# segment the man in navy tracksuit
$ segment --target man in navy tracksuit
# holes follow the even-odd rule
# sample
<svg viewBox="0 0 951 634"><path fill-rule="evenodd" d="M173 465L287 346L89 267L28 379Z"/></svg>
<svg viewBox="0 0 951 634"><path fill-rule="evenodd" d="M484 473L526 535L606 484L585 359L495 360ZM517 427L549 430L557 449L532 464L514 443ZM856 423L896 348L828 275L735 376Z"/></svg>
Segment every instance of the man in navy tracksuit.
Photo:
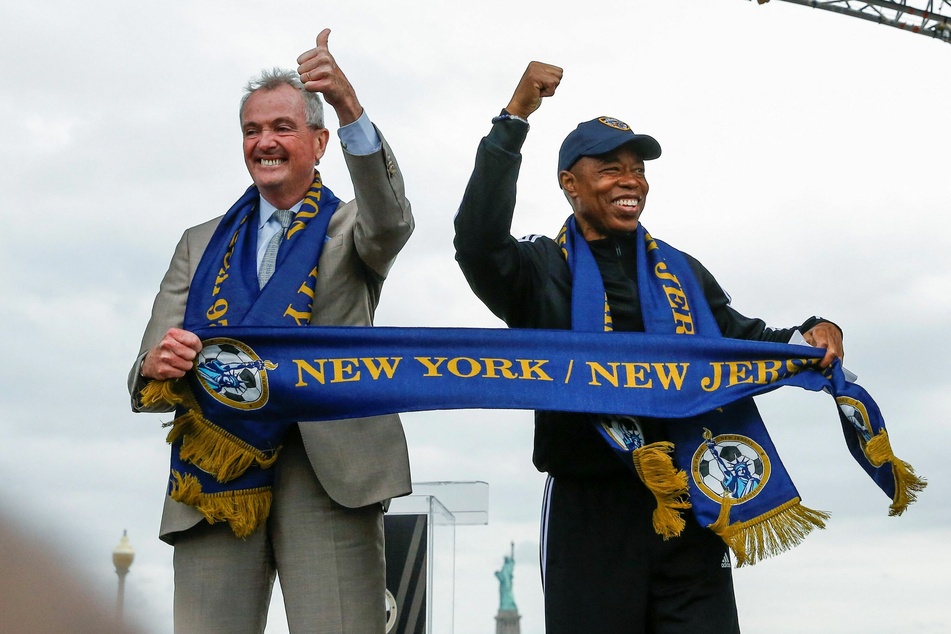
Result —
<svg viewBox="0 0 951 634"><path fill-rule="evenodd" d="M733 633L739 631L728 550L723 540L690 517L681 536L666 540L654 532L651 517L656 501L634 472L617 458L592 425L605 416L537 410L533 462L539 470L548 473L542 519L542 563L547 633ZM510 235L522 146L529 128L527 119L560 84L561 68L532 61L510 101L478 148L475 167L455 221L456 258L473 290L493 312L513 328L571 329L572 277L559 243L540 235L517 240ZM644 162L660 156L660 145L650 136L634 134L621 120L603 117L580 124L565 140L559 156L559 183L571 206L577 227L595 257L606 292L614 331L645 331L637 285L634 233L648 193ZM771 329L762 321L738 314L712 275L693 257L686 257L724 337L786 343L797 328ZM809 343L827 349L824 366L843 353L841 331L833 323L814 317L797 326ZM647 443L664 440L649 424L628 419L620 422Z"/></svg>

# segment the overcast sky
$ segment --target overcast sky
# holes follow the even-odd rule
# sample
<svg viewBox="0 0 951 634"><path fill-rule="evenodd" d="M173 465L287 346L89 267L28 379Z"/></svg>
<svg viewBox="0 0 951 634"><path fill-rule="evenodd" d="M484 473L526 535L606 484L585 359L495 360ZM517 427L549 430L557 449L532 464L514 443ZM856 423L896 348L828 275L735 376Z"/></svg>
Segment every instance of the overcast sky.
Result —
<svg viewBox="0 0 951 634"><path fill-rule="evenodd" d="M398 156L418 224L385 285L377 325L501 327L471 293L453 260L451 222L469 175L478 143L533 58L564 67L563 84L532 118L519 189L514 233L555 233L570 211L555 183L557 147L579 121L611 115L660 140L664 156L647 167L652 191L642 220L652 233L699 258L732 296L737 310L783 327L820 313L845 329L846 363L882 408L896 452L931 482L919 501L900 518L887 517L889 501L853 462L844 447L833 402L827 395L783 390L757 400L806 506L832 512L829 526L789 553L735 572L741 623L747 632L947 632L951 530L947 359L951 301L948 163L951 45L883 26L776 1L762 6L742 0L626 0L622 2L338 2L38 0L4 4L0 26L3 230L0 234L0 430L2 443L0 510L77 567L86 583L111 601L116 584L109 555L126 528L137 554L127 581L127 613L151 633L171 632L172 549L156 539L169 461L161 416L132 414L124 382L175 243L186 228L224 212L250 182L242 161L237 106L245 80L266 66L292 66L324 26L333 28L329 47ZM486 481L490 487L489 524L456 530L455 633L493 633L498 600L497 571L512 540L516 547L515 594L524 634L544 631L536 548L543 477L531 467L532 420L529 412L463 411L404 415L415 481ZM337 144L320 165L325 183L345 200L353 194ZM282 606L275 596L268 632L286 632Z"/></svg>

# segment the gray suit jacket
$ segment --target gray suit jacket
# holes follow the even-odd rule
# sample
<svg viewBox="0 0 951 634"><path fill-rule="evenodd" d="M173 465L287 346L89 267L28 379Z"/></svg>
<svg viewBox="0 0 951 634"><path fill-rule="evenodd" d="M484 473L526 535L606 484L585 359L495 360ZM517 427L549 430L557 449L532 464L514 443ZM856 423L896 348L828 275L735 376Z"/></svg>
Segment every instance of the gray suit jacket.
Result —
<svg viewBox="0 0 951 634"><path fill-rule="evenodd" d="M371 325L386 274L415 227L410 204L405 197L403 179L391 150L384 138L381 150L369 156L357 156L344 153L355 191L355 200L340 206L333 215L318 265L312 325ZM399 418L396 414L367 418L300 424L301 436L315 474L332 499L344 506L355 508L411 493L411 482L406 442ZM144 382L139 372L145 353L160 341L170 327L182 327L190 281L221 217L188 229L179 242L154 304L135 364L127 380L134 411L165 411L143 409L138 397ZM171 543L176 532L186 530L203 519L199 511L166 497L160 536Z"/></svg>

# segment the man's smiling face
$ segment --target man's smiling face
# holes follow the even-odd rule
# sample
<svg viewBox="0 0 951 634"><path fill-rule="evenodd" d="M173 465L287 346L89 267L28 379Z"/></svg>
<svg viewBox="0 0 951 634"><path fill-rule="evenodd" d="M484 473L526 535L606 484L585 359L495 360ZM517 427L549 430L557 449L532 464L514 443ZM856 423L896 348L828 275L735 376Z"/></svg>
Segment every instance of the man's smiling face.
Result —
<svg viewBox="0 0 951 634"><path fill-rule="evenodd" d="M615 235L625 235L635 231L645 204L649 187L645 174L644 161L630 146L623 146L603 155L581 157L567 170L561 172L559 176L562 188L571 202L576 220L583 236L589 241Z"/></svg>
<svg viewBox="0 0 951 634"><path fill-rule="evenodd" d="M260 89L251 94L245 103L241 116L245 162L252 179L266 200L279 208L288 208L304 197L313 180L314 166L324 153L329 135L327 129L313 129L307 125L303 98L298 90L289 85L282 85L272 90Z"/></svg>

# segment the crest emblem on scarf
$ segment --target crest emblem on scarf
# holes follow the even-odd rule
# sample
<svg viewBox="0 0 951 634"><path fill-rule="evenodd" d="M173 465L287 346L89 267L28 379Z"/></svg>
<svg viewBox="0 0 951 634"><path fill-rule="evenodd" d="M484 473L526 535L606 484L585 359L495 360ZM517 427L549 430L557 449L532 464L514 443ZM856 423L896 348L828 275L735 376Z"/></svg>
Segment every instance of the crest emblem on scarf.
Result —
<svg viewBox="0 0 951 634"><path fill-rule="evenodd" d="M717 502L726 497L734 499L738 503L743 503L754 498L766 484L770 475L770 464L769 459L762 447L749 437L735 434L725 434L714 437L709 429L704 429L703 437L704 441L697 449L692 460L692 476L697 487L710 499Z"/></svg>
<svg viewBox="0 0 951 634"><path fill-rule="evenodd" d="M840 396L835 399L842 414L848 422L852 425L857 436L864 451L865 446L872 438L873 434L868 413L864 404L853 398L845 396Z"/></svg>
<svg viewBox="0 0 951 634"><path fill-rule="evenodd" d="M276 369L277 365L269 361L260 359L250 347L239 341L225 338L214 338L206 341L202 350L197 357L195 369L201 385L207 393L224 405L238 409L249 410L259 409L267 403L269 393L267 371Z"/></svg>
<svg viewBox="0 0 951 634"><path fill-rule="evenodd" d="M627 416L611 416L603 419L600 423L603 428L612 441L616 443L619 449L630 452L643 447L645 443L643 432L638 421L635 417Z"/></svg>

